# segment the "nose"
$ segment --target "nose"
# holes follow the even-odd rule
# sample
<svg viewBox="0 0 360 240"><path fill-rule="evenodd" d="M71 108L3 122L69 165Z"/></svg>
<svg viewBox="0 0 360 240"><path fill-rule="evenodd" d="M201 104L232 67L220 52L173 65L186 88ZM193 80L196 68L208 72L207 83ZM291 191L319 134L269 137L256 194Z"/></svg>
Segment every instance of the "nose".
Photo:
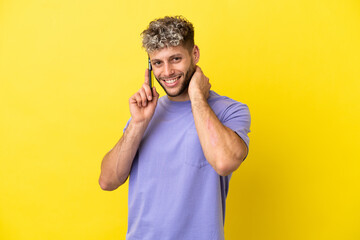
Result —
<svg viewBox="0 0 360 240"><path fill-rule="evenodd" d="M174 70L172 68L171 64L167 63L165 63L164 66L164 77L169 77L174 74Z"/></svg>

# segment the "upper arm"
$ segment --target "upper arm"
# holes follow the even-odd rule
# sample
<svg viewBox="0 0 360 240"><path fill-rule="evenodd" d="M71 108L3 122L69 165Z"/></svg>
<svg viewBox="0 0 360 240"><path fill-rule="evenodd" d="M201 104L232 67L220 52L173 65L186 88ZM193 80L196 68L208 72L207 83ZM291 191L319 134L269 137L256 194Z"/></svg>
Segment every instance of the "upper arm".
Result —
<svg viewBox="0 0 360 240"><path fill-rule="evenodd" d="M221 117L223 125L227 127L233 131L238 137L239 141L237 141L244 150L245 154L243 161L247 157L249 149L249 139L248 134L250 131L251 118L249 109L247 105L239 102L235 102L231 104L226 108Z"/></svg>

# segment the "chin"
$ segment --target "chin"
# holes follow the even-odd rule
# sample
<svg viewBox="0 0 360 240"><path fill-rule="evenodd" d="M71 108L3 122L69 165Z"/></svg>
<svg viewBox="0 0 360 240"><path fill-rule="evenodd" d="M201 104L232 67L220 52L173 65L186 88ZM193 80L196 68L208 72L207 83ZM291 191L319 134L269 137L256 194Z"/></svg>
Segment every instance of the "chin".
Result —
<svg viewBox="0 0 360 240"><path fill-rule="evenodd" d="M183 92L180 88L178 89L167 90L167 89L163 87L163 88L168 96L172 97L176 97L182 94Z"/></svg>
<svg viewBox="0 0 360 240"><path fill-rule="evenodd" d="M180 83L180 87L179 85L176 89L167 89L165 85L165 88L163 85L163 88L168 96L171 97L177 97L183 95L187 90L188 86L189 85L184 82Z"/></svg>

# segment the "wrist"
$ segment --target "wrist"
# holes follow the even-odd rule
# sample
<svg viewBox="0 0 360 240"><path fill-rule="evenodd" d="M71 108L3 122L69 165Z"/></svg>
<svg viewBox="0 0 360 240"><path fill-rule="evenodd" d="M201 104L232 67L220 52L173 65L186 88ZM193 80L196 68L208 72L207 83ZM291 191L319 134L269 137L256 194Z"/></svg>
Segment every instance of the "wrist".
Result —
<svg viewBox="0 0 360 240"><path fill-rule="evenodd" d="M191 102L207 102L207 99L206 99L204 94L200 91L196 91L198 92L194 92L190 94L189 93L189 98Z"/></svg>
<svg viewBox="0 0 360 240"><path fill-rule="evenodd" d="M195 108L201 108L209 106L206 98L202 95L197 95L199 96L195 96L192 98L190 98L192 108L194 109Z"/></svg>
<svg viewBox="0 0 360 240"><path fill-rule="evenodd" d="M140 130L145 130L147 127L149 123L149 121L145 120L141 120L131 119L129 125L130 126L135 129Z"/></svg>

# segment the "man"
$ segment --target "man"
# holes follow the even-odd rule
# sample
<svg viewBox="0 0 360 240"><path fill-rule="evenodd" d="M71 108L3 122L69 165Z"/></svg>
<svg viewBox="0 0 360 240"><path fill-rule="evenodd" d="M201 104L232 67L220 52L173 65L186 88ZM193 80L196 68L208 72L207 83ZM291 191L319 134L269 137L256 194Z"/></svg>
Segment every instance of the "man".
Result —
<svg viewBox="0 0 360 240"><path fill-rule="evenodd" d="M143 46L149 55L154 75L167 95L160 98L155 88L150 89L147 69L144 83L138 92L129 99L131 117L120 140L105 156L102 163L99 182L102 189L113 190L125 183L129 175L128 231L126 236L128 240L213 240L224 239L225 202L228 190L231 173L236 170L247 156L249 140L247 135L250 131L250 114L247 106L211 91L209 80L197 65L199 58L199 48L194 43L194 32L193 25L182 17L166 17L152 21L143 33Z"/></svg>

